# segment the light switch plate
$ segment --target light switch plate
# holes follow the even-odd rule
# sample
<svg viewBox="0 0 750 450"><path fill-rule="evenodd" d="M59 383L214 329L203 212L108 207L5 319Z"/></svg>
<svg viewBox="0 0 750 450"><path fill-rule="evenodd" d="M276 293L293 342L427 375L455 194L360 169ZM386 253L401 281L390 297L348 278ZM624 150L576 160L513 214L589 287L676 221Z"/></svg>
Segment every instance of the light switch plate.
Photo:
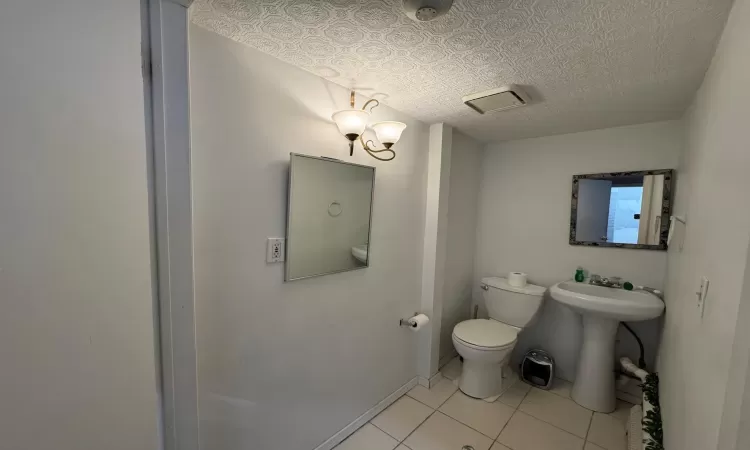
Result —
<svg viewBox="0 0 750 450"><path fill-rule="evenodd" d="M266 262L269 263L283 262L285 259L285 238L267 238L267 249Z"/></svg>

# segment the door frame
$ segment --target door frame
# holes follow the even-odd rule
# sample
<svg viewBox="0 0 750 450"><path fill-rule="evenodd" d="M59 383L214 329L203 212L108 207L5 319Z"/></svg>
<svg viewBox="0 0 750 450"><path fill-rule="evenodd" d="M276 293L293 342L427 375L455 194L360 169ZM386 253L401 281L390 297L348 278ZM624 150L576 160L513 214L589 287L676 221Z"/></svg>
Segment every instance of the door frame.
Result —
<svg viewBox="0 0 750 450"><path fill-rule="evenodd" d="M192 206L190 167L189 57L188 48L188 8L193 0L143 0L143 34L144 91L146 98L146 119L150 168L150 181L149 192L151 209L152 255L156 281L154 286L157 335L159 340L156 352L160 383L160 394L162 448L166 450L196 450L200 448L193 264Z"/></svg>

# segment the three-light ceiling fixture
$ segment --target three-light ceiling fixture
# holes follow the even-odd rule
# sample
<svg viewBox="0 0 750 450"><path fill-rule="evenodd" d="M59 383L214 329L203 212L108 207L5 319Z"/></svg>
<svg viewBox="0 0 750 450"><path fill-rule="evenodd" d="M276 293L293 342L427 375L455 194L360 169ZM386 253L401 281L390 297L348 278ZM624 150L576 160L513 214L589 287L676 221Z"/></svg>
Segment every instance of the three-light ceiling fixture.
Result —
<svg viewBox="0 0 750 450"><path fill-rule="evenodd" d="M406 127L404 123L393 121L386 121L374 123L371 127L379 141L386 148L380 149L375 149L373 140L364 141L363 135L372 110L379 105L378 100L372 99L368 100L361 109L355 109L355 92L351 91L350 102L351 109L342 110L331 115L339 130L349 141L350 156L353 156L354 142L359 139L364 150L368 152L373 158L383 161L389 161L395 158L396 154L392 146L397 143ZM385 151L389 156L379 156ZM368 111L368 105L374 103Z"/></svg>

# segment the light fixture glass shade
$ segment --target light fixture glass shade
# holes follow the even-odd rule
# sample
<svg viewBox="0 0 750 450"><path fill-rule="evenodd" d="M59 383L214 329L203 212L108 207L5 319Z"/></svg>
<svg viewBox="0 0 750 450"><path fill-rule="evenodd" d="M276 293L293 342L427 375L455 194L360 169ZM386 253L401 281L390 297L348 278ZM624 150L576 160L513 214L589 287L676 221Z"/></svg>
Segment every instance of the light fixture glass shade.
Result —
<svg viewBox="0 0 750 450"><path fill-rule="evenodd" d="M389 148L397 142L400 138L402 133L407 126L406 124L394 121L385 121L373 124L372 128L381 144L382 144Z"/></svg>
<svg viewBox="0 0 750 450"><path fill-rule="evenodd" d="M368 111L351 109L352 110L342 110L337 112L332 115L332 118L335 122L340 132L345 136L351 140L354 140L364 132L370 115Z"/></svg>

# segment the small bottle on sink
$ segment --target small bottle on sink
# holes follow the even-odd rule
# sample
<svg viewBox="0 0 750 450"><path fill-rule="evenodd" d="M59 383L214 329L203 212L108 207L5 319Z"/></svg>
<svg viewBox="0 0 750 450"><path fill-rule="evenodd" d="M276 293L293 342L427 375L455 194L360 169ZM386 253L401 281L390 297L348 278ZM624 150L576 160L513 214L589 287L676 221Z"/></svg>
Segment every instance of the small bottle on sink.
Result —
<svg viewBox="0 0 750 450"><path fill-rule="evenodd" d="M585 278L584 271L585 270L581 267L578 267L575 274L574 278L576 282L583 282Z"/></svg>

